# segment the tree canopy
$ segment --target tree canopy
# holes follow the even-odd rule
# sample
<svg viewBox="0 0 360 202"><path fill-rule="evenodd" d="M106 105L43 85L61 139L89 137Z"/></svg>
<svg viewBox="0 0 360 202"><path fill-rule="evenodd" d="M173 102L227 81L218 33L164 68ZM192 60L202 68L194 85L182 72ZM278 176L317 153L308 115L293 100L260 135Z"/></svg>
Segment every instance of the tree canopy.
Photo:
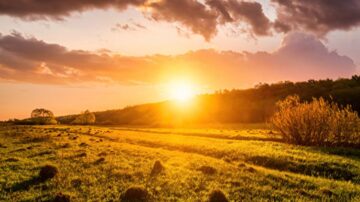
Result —
<svg viewBox="0 0 360 202"><path fill-rule="evenodd" d="M31 118L41 118L39 117L43 118L47 117L49 118L54 117L53 111L52 113L50 110L49 110L42 108L36 108L38 109L34 109L31 113Z"/></svg>

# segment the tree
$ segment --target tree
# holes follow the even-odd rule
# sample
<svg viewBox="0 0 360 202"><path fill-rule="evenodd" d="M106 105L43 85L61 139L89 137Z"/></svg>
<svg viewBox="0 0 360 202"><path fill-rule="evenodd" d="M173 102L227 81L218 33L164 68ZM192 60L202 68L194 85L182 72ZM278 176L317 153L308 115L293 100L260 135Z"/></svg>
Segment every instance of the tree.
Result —
<svg viewBox="0 0 360 202"><path fill-rule="evenodd" d="M77 117L76 118L72 123L74 124L87 125L95 123L96 117L95 119L95 115L88 110L86 110Z"/></svg>
<svg viewBox="0 0 360 202"><path fill-rule="evenodd" d="M54 116L53 112L52 112L49 110L42 108L36 108L38 109L34 109L31 113L31 118L22 120L20 121L16 121L17 124L36 125L48 125L57 124L57 122Z"/></svg>
<svg viewBox="0 0 360 202"><path fill-rule="evenodd" d="M36 108L38 109L34 109L31 114L31 118L50 118L54 117L54 114L49 110L42 108Z"/></svg>

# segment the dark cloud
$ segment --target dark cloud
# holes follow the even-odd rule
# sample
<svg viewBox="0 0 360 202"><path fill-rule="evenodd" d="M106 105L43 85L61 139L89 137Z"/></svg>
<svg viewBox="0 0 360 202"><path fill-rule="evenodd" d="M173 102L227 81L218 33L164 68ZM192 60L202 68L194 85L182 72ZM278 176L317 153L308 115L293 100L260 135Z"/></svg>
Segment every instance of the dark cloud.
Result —
<svg viewBox="0 0 360 202"><path fill-rule="evenodd" d="M217 14L213 11L206 8L206 6L195 0L162 0L147 4L151 9L151 15L153 19L158 20L163 20L171 22L178 22L187 27L191 29L193 33L200 34L207 40L209 40L216 34L217 30Z"/></svg>
<svg viewBox="0 0 360 202"><path fill-rule="evenodd" d="M175 78L184 73L193 77L198 81L218 88L233 87L248 87L260 82L274 82L284 80L301 80L327 78L349 77L357 72L353 61L349 58L329 50L318 40L314 36L297 33L290 34L285 38L281 47L273 53L265 52L250 53L246 52L233 52L229 51L221 52L210 50L201 50L173 56L157 55L142 57L130 57L118 55L112 55L107 52L96 53L78 50L69 50L62 46L55 44L51 44L32 38L27 38L17 33L0 36L0 80L35 83L60 84L88 83L89 82L106 83L110 82L123 84L156 83L165 78Z"/></svg>
<svg viewBox="0 0 360 202"><path fill-rule="evenodd" d="M255 35L260 36L270 35L271 23L269 19L267 18L263 12L262 5L257 2L242 1L232 0L208 0L207 3L210 7L218 11L220 18L220 22L223 23L245 22L251 26L250 32Z"/></svg>
<svg viewBox="0 0 360 202"><path fill-rule="evenodd" d="M271 34L270 33L271 24L268 18L264 15L261 4L256 2L247 2L243 1L229 0L228 5L229 3L229 8L233 14L235 18L239 21L244 21L251 25L253 33L254 34L259 36L263 36Z"/></svg>
<svg viewBox="0 0 360 202"><path fill-rule="evenodd" d="M319 35L323 35L333 30L348 30L360 25L360 0L270 0L275 4L277 13L277 19L275 23L275 28L279 31L287 32L291 30L296 30L309 31Z"/></svg>
<svg viewBox="0 0 360 202"><path fill-rule="evenodd" d="M94 9L101 9L114 8L121 10L131 6L142 8L146 14L150 15L153 19L171 22L175 22L180 24L194 33L202 35L207 41L216 35L218 26L227 23L244 23L250 25L249 31L254 35L259 36L270 35L273 27L277 32L288 32L294 30L307 31L315 33L318 35L323 35L333 30L347 30L360 25L360 0L271 0L276 9L277 19L272 23L264 14L261 4L255 1L239 0L139 0L64 0L60 1L52 0L12 0L10 1L0 1L0 15L7 15L28 20L49 19L62 19L70 15L75 12L81 12ZM130 25L123 25L125 29ZM141 28L142 24L137 28Z"/></svg>
<svg viewBox="0 0 360 202"><path fill-rule="evenodd" d="M81 12L93 9L99 9L116 8L120 10L127 8L129 6L134 6L144 8L144 13L151 16L152 19L159 21L175 22L192 31L193 33L202 35L208 41L217 34L217 26L221 24L235 22L243 22L251 25L251 32L256 35L265 35L269 34L269 21L262 11L261 4L254 2L231 0L210 0L206 1L194 0L160 0L156 1L146 0L76 0L78 1L66 0L59 1L53 0L13 0L11 1L0 1L0 15L7 15L28 20L49 19L63 19L75 12ZM129 24L118 25L117 28L125 30L141 29L145 27L139 23L132 26Z"/></svg>
<svg viewBox="0 0 360 202"><path fill-rule="evenodd" d="M212 8L216 10L220 13L222 23L228 22L232 22L233 20L233 19L228 11L227 5L225 1L219 0L207 0L206 3L208 5Z"/></svg>
<svg viewBox="0 0 360 202"><path fill-rule="evenodd" d="M75 0L35 0L12 0L10 1L0 1L0 15L6 15L18 17L30 20L39 19L61 19L66 16L68 16L73 12L80 12L93 9L105 9L110 7L114 7L120 9L125 9L127 6L132 5L136 6L143 5L146 0Z"/></svg>

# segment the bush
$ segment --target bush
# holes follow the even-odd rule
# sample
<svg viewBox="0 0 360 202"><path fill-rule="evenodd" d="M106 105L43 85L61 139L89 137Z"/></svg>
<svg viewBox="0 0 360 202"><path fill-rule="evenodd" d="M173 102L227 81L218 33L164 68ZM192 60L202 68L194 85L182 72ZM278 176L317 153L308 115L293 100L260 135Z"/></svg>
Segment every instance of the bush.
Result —
<svg viewBox="0 0 360 202"><path fill-rule="evenodd" d="M56 125L57 123L56 119L53 117L37 117L35 118L30 118L22 120L17 120L13 123L15 124L18 125Z"/></svg>
<svg viewBox="0 0 360 202"><path fill-rule="evenodd" d="M54 202L69 202L71 201L71 197L68 195L61 193L60 193L56 195L53 201Z"/></svg>
<svg viewBox="0 0 360 202"><path fill-rule="evenodd" d="M360 120L356 112L353 111L350 106L340 107L335 103L326 101L322 98L316 99L315 98L310 102L300 102L300 98L297 96L290 96L283 100L277 103L278 110L271 119L271 122L275 128L279 130L282 137L286 142L303 145L328 146L360 146Z"/></svg>
<svg viewBox="0 0 360 202"><path fill-rule="evenodd" d="M128 188L123 195L121 201L128 202L143 202L150 201L150 196L147 190L144 188L140 186L134 186L129 188Z"/></svg>
<svg viewBox="0 0 360 202"><path fill-rule="evenodd" d="M211 202L227 202L229 201L225 195L221 190L214 190L209 194L209 198L208 201Z"/></svg>
<svg viewBox="0 0 360 202"><path fill-rule="evenodd" d="M58 172L58 171L57 167L50 165L44 165L46 166L42 167L39 173L39 177L41 181L45 181L54 177L55 177Z"/></svg>
<svg viewBox="0 0 360 202"><path fill-rule="evenodd" d="M84 111L83 113L76 117L74 121L72 121L72 124L85 125L87 125L94 124L96 119L95 115L88 110Z"/></svg>

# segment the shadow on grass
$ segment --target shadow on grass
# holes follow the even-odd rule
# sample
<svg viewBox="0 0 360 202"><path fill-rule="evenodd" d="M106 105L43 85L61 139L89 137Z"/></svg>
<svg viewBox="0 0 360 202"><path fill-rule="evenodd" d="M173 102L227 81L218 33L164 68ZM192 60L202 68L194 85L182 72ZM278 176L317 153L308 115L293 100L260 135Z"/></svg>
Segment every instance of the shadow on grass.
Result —
<svg viewBox="0 0 360 202"><path fill-rule="evenodd" d="M218 139L238 140L256 141L275 142L280 142L280 143L284 142L282 138L267 136L269 137L262 137L246 136L242 135L232 136L227 136L223 134L219 133L214 133L210 134L204 133L181 132L158 131L142 129L126 129L118 128L115 130L126 131L141 132L146 133L161 134L165 135L172 134L176 135L189 136L202 137Z"/></svg>
<svg viewBox="0 0 360 202"><path fill-rule="evenodd" d="M32 186L38 185L46 181L38 176L37 176L29 179L15 184L10 188L6 189L6 191L11 192L9 191L13 192L27 190Z"/></svg>
<svg viewBox="0 0 360 202"><path fill-rule="evenodd" d="M326 154L335 155L348 158L350 159L359 161L360 159L360 149L349 148L339 147L335 148L331 147L313 147L312 149L311 147L311 151L320 152Z"/></svg>
<svg viewBox="0 0 360 202"><path fill-rule="evenodd" d="M277 158L264 156L253 156L246 159L247 162L250 163L272 169L283 171L287 171L306 175L326 178L338 180L343 180L350 181L357 184L360 184L360 176L356 173L351 170L355 167L353 165L343 164L335 162L320 162L318 163L314 162L304 163L291 161L284 159Z"/></svg>
<svg viewBox="0 0 360 202"><path fill-rule="evenodd" d="M51 155L55 154L55 151L49 150L45 151L44 151L34 154L27 156L30 158L43 156L47 155Z"/></svg>

